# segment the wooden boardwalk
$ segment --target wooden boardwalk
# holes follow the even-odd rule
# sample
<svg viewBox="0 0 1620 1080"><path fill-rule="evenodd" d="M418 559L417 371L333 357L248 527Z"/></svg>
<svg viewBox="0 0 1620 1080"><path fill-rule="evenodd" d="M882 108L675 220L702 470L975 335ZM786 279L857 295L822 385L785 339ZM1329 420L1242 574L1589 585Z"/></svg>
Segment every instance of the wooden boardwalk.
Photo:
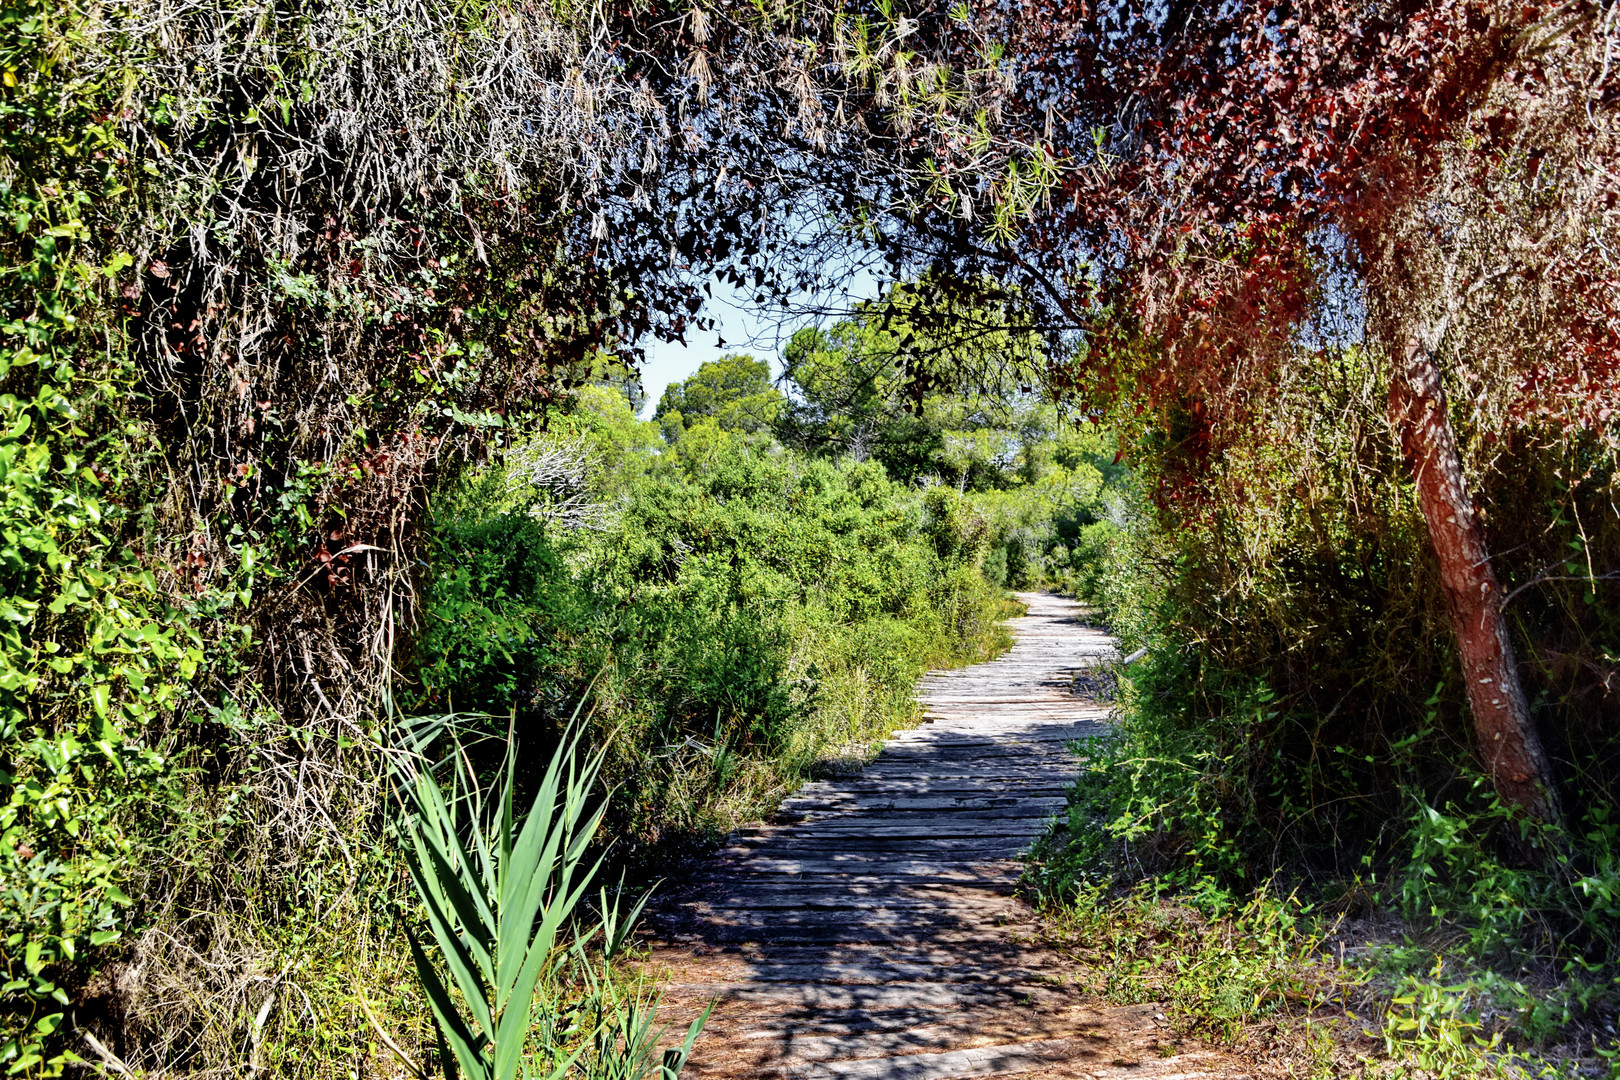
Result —
<svg viewBox="0 0 1620 1080"><path fill-rule="evenodd" d="M1156 1024L1157 1007L1092 1008L1069 981L1059 958L1041 946L1033 911L1012 894L1021 869L1018 857L1063 807L1075 764L1065 744L1096 732L1106 711L1073 691L1074 673L1115 655L1110 638L1079 623L1072 602L1045 594L1022 594L1029 614L1010 623L1017 643L997 661L924 677L919 692L927 712L923 725L896 735L860 776L809 784L783 804L777 823L739 832L719 856L653 915L653 967L670 973L670 1019L692 1014L710 999L720 1003L685 1075L695 1077L789 1077L807 1080L912 1080L1017 1073L1030 1077L1154 1076L1166 1080L1228 1074L1214 1054L1174 1051Z"/></svg>

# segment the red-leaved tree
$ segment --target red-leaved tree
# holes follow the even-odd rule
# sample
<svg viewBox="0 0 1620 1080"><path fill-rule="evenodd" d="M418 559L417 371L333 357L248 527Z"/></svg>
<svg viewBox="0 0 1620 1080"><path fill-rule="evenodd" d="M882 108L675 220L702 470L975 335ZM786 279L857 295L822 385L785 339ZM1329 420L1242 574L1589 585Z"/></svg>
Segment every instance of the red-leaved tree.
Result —
<svg viewBox="0 0 1620 1080"><path fill-rule="evenodd" d="M1309 363L1315 353L1301 331L1336 290L1350 313L1340 332L1363 340L1388 360L1388 412L1419 499L1451 615L1480 755L1500 795L1543 821L1558 817L1556 788L1521 685L1497 579L1459 451L1453 409L1491 410L1510 426L1582 433L1613 445L1619 408L1615 272L1602 241L1620 190L1609 44L1615 12L1593 3L1502 3L1468 0L1363 5L1333 0L1245 0L1223 5L1060 2L984 10L1009 42L1019 91L1005 116L1065 166L1058 181L999 246L1011 274L1092 341L1064 375L1082 388L1126 381L1150 402L1186 404L1204 449L1234 437L1283 364ZM1100 327L1147 344L1147 351L1105 348ZM1446 384L1469 388L1470 401L1447 402ZM1465 341L1480 354L1455 355Z"/></svg>

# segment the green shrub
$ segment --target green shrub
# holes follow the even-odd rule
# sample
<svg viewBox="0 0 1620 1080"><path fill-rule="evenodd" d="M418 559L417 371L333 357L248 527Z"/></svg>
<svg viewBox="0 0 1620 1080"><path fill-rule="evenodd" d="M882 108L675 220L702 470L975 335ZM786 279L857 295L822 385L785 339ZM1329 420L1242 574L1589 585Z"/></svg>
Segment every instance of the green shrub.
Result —
<svg viewBox="0 0 1620 1080"><path fill-rule="evenodd" d="M1347 876L1367 853L1384 863L1401 857L1388 822L1409 812L1411 792L1432 801L1456 783L1472 756L1472 733L1456 668L1450 626L1415 500L1381 424L1382 396L1371 359L1351 351L1336 375L1289 387L1254 443L1228 447L1193 489L1176 488L1172 450L1143 435L1139 458L1141 493L1126 503L1125 523L1114 533L1097 530L1109 568L1097 590L1124 649L1149 648L1148 658L1130 668L1122 725L1129 759L1173 761L1177 779L1142 776L1146 788L1171 794L1191 778L1184 799L1166 798L1154 834L1166 859L1198 861L1210 823L1214 845L1243 853L1219 857L1262 881L1286 865ZM1595 559L1601 536L1620 539L1620 519L1601 508L1609 473L1582 451L1525 448L1502 456L1485 497L1493 507L1514 506L1511 516L1491 511L1506 580L1527 583L1509 610L1521 616L1523 654L1539 721L1577 799L1608 804L1606 777L1620 762L1620 748L1589 685L1615 629L1611 609L1597 602L1564 605L1569 617L1557 631L1546 601L1563 602L1559 585L1537 576L1581 535L1573 520L1581 517ZM1552 474L1577 468L1588 476L1576 492ZM1548 531L1531 506L1563 505ZM1587 684L1575 677L1569 654L1587 658ZM1181 802L1190 807L1184 829L1173 820ZM1510 455L1533 466L1509 471ZM1547 459L1569 452L1563 468Z"/></svg>
<svg viewBox="0 0 1620 1080"><path fill-rule="evenodd" d="M457 738L447 747L448 797L430 763L414 754L402 755L408 766L400 769L404 811L399 827L418 900L426 915L427 933L410 939L418 977L427 993L439 1035L440 1067L447 1080L466 1074L472 1080L559 1079L579 1063L583 1075L621 1080L675 1080L711 1010L692 1023L679 1050L660 1052L661 1029L654 1027L657 1004L638 984L625 993L612 963L625 946L646 898L626 912L599 887L600 908L586 914L601 858L591 859L592 841L605 810L596 790L602 755L581 748L579 727L572 722L545 769L528 811L516 810L517 745L509 735L496 781L486 789ZM453 717L414 722L415 745L423 748ZM435 945L436 961L423 943Z"/></svg>
<svg viewBox="0 0 1620 1080"><path fill-rule="evenodd" d="M1274 1035L1277 1021L1305 1007L1325 1005L1340 993L1342 974L1335 963L1316 954L1322 927L1294 896L1276 896L1263 887L1246 897L1235 896L1207 877L1185 891L1169 894L1145 884L1123 892L1101 883L1085 883L1067 875L1073 867L1060 844L1046 849L1031 876L1048 921L1048 933L1069 964L1069 977L1085 990L1115 1004L1159 1004L1174 1032L1243 1046L1261 1026Z"/></svg>
<svg viewBox="0 0 1620 1080"><path fill-rule="evenodd" d="M69 63L87 28L78 12L21 1L0 6L0 67L6 74L0 120L7 170L0 192L7 272L0 280L0 973L0 1064L9 1074L56 1075L73 1059L63 1024L74 995L129 929L131 862L177 793L171 766L154 741L159 722L180 700L203 655L193 622L138 554L139 462L151 449L122 413L137 380L105 328L107 307L131 257L92 249L86 219L109 211L105 190L117 137L100 107L104 84L74 77Z"/></svg>
<svg viewBox="0 0 1620 1080"><path fill-rule="evenodd" d="M659 860L765 809L823 761L858 756L914 714L913 683L927 668L986 658L1000 645L1004 603L978 570L986 534L983 522L959 492L938 486L921 493L894 483L878 463L811 459L703 419L685 428L678 445L662 454L625 454L637 440L635 422L614 399L586 393L574 413L555 417L550 431L518 445L498 467L471 470L441 493L413 677L419 700L514 715L519 732L551 732L594 678L592 726L609 750L603 776L623 791L608 819L610 832L628 838L626 858ZM542 493L525 489L517 463L584 440L590 523L548 518Z"/></svg>
<svg viewBox="0 0 1620 1080"><path fill-rule="evenodd" d="M1346 897L1404 915L1410 939L1381 960L1384 977L1418 981L1385 987L1476 1051L1495 1036L1519 1042L1593 1037L1620 1012L1613 835L1620 750L1611 695L1620 595L1611 579L1620 545L1613 460L1599 445L1572 444L1527 430L1493 436L1464 427L1483 509L1537 722L1562 779L1567 827L1537 830L1499 805L1480 782L1449 622L1415 498L1386 430L1378 365L1355 349L1307 381L1290 382L1251 436L1194 467L1171 437L1177 417L1154 417L1133 436L1136 490L1115 505L1121 513L1082 528L1069 558L1102 562L1093 589L1125 651L1147 650L1124 674L1115 731L1092 746L1069 812L1065 856L1052 856L1058 876L1093 883L1151 878L1180 889L1208 880L1239 892L1280 879L1300 882L1308 900ZM1463 986L1439 1004L1429 990ZM1414 1019L1397 1003L1390 1024ZM1463 1029L1478 1019L1480 1045Z"/></svg>
<svg viewBox="0 0 1620 1080"><path fill-rule="evenodd" d="M423 594L424 624L415 644L420 687L408 699L409 707L503 714L514 707L527 713L556 704L549 697L559 679L571 679L577 672L574 643L578 598L570 575L536 518L520 513L500 513L486 518L451 518L434 532L431 551L436 569Z"/></svg>

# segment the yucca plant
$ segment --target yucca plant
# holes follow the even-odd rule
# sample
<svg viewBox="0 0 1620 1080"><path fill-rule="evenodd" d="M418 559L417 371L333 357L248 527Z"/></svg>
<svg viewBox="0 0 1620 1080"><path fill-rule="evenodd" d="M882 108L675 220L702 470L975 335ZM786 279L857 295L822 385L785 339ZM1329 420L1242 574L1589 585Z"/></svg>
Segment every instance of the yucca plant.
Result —
<svg viewBox="0 0 1620 1080"><path fill-rule="evenodd" d="M452 737L449 795L419 751L453 723L449 717L410 726L412 751L401 770L407 863L438 953L458 995L454 995L418 935L409 934L414 961L440 1034L440 1062L448 1080L463 1072L473 1080L508 1080L536 1075L529 1045L536 997L551 998L561 967L583 972L594 1001L595 1029L573 1032L574 1048L544 1046L545 1077L561 1078L587 1050L614 1055L613 1062L591 1061L590 1071L639 1080L656 1070L669 1080L679 1073L708 1014L693 1023L680 1049L656 1055L661 1030L653 1027L656 1004L637 991L620 1003L620 992L600 993L615 983L610 963L623 944L646 898L625 916L602 890L600 911L587 917L579 907L602 861L585 866L590 845L606 806L602 799L592 811L590 797L603 761L603 752L583 753L579 725L572 724L552 757L530 811L520 819L514 804L516 752L510 736L491 809L463 747ZM603 945L599 973L584 947L600 934Z"/></svg>

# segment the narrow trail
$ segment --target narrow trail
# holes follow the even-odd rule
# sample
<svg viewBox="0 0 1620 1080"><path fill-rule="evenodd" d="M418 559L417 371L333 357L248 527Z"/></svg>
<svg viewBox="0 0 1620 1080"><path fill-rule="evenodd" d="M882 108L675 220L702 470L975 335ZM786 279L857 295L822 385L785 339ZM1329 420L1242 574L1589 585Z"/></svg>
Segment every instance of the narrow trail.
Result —
<svg viewBox="0 0 1620 1080"><path fill-rule="evenodd" d="M1041 945L1034 912L1013 893L1021 868L1018 857L1061 809L1076 768L1065 743L1096 733L1106 711L1073 691L1075 673L1115 654L1111 639L1077 621L1073 602L1045 594L1020 594L1029 614L1009 623L1017 643L995 662L925 676L918 691L927 713L922 726L897 734L859 776L811 783L783 804L776 823L734 833L730 845L652 916L652 967L670 973L669 1018L689 1017L711 999L719 1004L685 1074L695 1078L788 1077L810 1080L912 1080L1017 1073L1030 1077L1154 1077L1165 1080L1233 1074L1210 1052L1175 1049L1156 1023L1157 1007L1089 1008L1058 957Z"/></svg>

